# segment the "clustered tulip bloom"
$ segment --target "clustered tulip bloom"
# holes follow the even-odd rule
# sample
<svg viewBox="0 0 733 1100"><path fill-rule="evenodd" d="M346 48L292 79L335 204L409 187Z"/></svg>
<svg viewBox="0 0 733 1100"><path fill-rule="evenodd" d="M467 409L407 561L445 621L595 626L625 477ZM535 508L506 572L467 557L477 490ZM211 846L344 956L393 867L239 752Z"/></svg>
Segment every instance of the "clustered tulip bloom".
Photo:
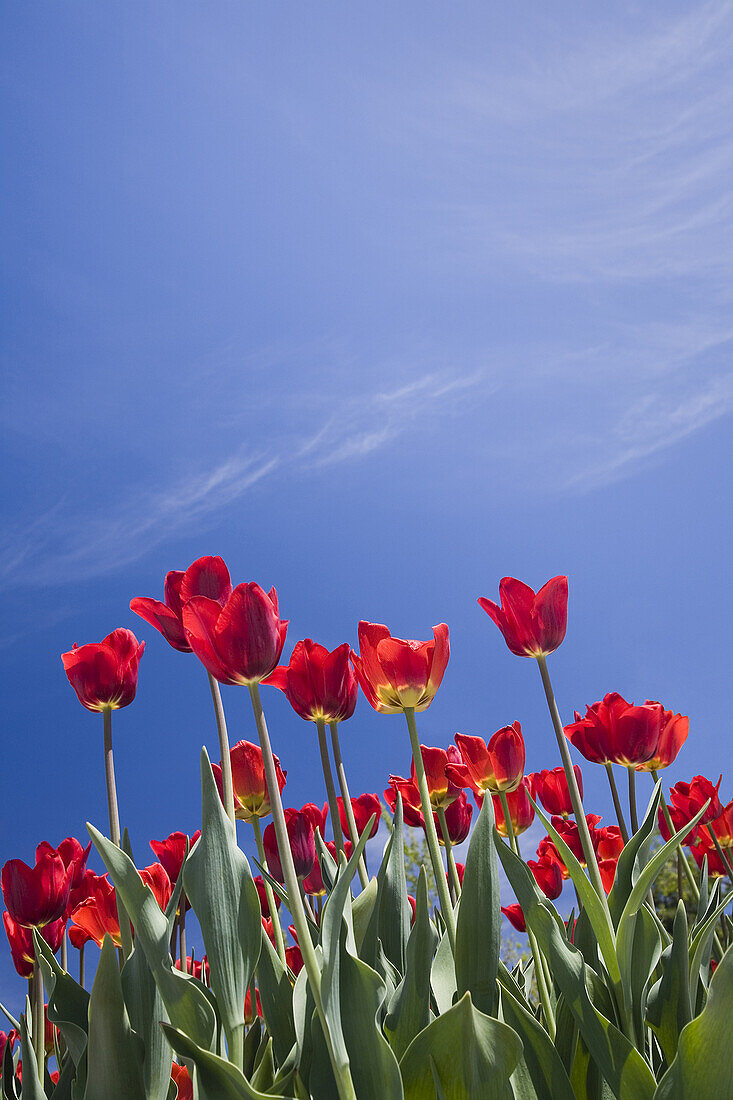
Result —
<svg viewBox="0 0 733 1100"><path fill-rule="evenodd" d="M660 704L650 703L639 706L629 703L617 693L608 693L603 700L588 707L584 718L576 711L575 722L565 727L566 736L582 755L591 762L603 764L614 763L630 768L647 763L655 757L662 731L662 719L665 712Z"/></svg>
<svg viewBox="0 0 733 1100"><path fill-rule="evenodd" d="M506 577L501 580L499 588L500 606L485 597L479 597L478 602L499 628L509 649L517 656L536 657L548 655L557 649L565 637L567 622L568 580L566 576L557 576L548 581L537 593L527 585L514 578Z"/></svg>
<svg viewBox="0 0 733 1100"><path fill-rule="evenodd" d="M378 712L392 714L411 708L419 712L429 707L442 681L449 657L449 637L447 624L443 624L433 627L433 641L404 640L392 637L385 625L360 621L358 629L360 654L352 653L351 657L359 682L370 705Z"/></svg>
<svg viewBox="0 0 733 1100"><path fill-rule="evenodd" d="M697 776L689 783L680 781L670 789L670 811L674 810L682 824L692 819L703 807L705 803L710 802L697 825L698 829L722 815L723 807L719 798L719 792L722 776L714 787L710 780L703 776Z"/></svg>
<svg viewBox="0 0 733 1100"><path fill-rule="evenodd" d="M535 800L539 800L550 815L559 815L566 818L572 814L573 810L564 769L560 766L553 769L532 773L527 776L530 792ZM583 783L581 770L578 765L574 765L574 771L581 799L583 794Z"/></svg>
<svg viewBox="0 0 733 1100"><path fill-rule="evenodd" d="M271 813L271 809L265 774L261 747L247 741L241 741L231 747L230 756L234 796L235 813L237 818L250 822L255 818L266 817ZM274 759L278 785L281 793L285 785L287 773L282 770L277 755ZM222 774L220 765L212 764L212 769L220 794L223 798Z"/></svg>
<svg viewBox="0 0 733 1100"><path fill-rule="evenodd" d="M375 836L378 830L382 809L381 801L376 793L366 793L350 800L359 838L361 837L370 819L375 816L369 835L370 838ZM340 796L337 800L340 820L344 833L348 833L348 822L342 798Z"/></svg>
<svg viewBox="0 0 733 1100"><path fill-rule="evenodd" d="M229 572L221 557L202 557L196 561L185 571L169 571L164 581L164 602L147 597L135 597L130 603L130 609L159 631L172 647L181 652L191 652L191 647L186 638L183 625L183 605L194 596L202 596L213 600L223 606L231 594L232 588Z"/></svg>
<svg viewBox="0 0 733 1100"><path fill-rule="evenodd" d="M451 761L447 772L453 780L463 786L468 786L480 797L487 791L494 793L508 793L516 790L520 783L524 772L525 756L525 746L519 721L497 731L486 744L481 737L458 734L454 738L460 754L458 761Z"/></svg>
<svg viewBox="0 0 733 1100"><path fill-rule="evenodd" d="M247 685L261 682L274 671L284 646L288 622L279 619L277 591L273 587L268 594L255 582L237 585L223 604L208 596L194 595L183 604L182 623L188 644L210 674L220 683L232 685Z"/></svg>
<svg viewBox="0 0 733 1100"><path fill-rule="evenodd" d="M122 628L115 630L99 643L89 643L80 647L74 644L71 651L62 654L62 662L68 679L83 706L88 710L100 712L109 709L118 709L129 705L135 697L137 685L139 663L145 647L145 642L139 643L132 631Z"/></svg>
<svg viewBox="0 0 733 1100"><path fill-rule="evenodd" d="M352 717L355 708L358 689L356 677L350 662L350 646L346 643L331 651L309 639L296 642L288 665L278 666L263 682L282 691L298 715L308 721L340 722Z"/></svg>
<svg viewBox="0 0 733 1100"><path fill-rule="evenodd" d="M518 836L529 828L534 819L535 811L529 798L529 790L527 781L525 776L516 789L505 794L514 834ZM492 796L497 831L504 837L508 836L508 829L501 800L498 796Z"/></svg>

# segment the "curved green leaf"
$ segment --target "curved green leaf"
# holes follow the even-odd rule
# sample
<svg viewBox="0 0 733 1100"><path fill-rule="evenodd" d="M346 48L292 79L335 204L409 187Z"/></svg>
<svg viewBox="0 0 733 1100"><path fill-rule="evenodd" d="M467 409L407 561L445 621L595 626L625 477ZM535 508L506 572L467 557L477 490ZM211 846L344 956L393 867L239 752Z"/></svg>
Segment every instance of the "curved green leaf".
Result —
<svg viewBox="0 0 733 1100"><path fill-rule="evenodd" d="M273 1040L275 1055L280 1065L285 1061L296 1040L293 1010L293 989L287 972L264 930L262 930L262 947L257 967L257 975L260 998L264 1017Z"/></svg>
<svg viewBox="0 0 733 1100"><path fill-rule="evenodd" d="M672 942L662 955L662 975L649 993L646 1022L654 1030L667 1063L671 1064L677 1052L679 1034L691 1019L690 1004L688 946L688 927L684 901L680 899L675 915Z"/></svg>
<svg viewBox="0 0 733 1100"><path fill-rule="evenodd" d="M60 1028L73 1061L78 1065L87 1047L89 993L75 982L61 967L43 938L34 930L33 935L35 951L42 973L43 979L48 992L48 1019Z"/></svg>
<svg viewBox="0 0 733 1100"><path fill-rule="evenodd" d="M543 1100L550 1097L554 1100L575 1100L569 1078L561 1059L546 1030L502 982L500 998L501 1010L504 1021L516 1032L522 1041L523 1051L512 1078L512 1086L516 1100Z"/></svg>
<svg viewBox="0 0 733 1100"><path fill-rule="evenodd" d="M473 831L467 854L456 928L455 973L459 997L469 991L476 1009L488 1015L495 1014L498 999L497 977L501 930L501 920L497 856L493 835L494 819L492 799L486 796Z"/></svg>
<svg viewBox="0 0 733 1100"><path fill-rule="evenodd" d="M144 1053L141 1040L132 1031L124 1000L116 952L110 936L105 936L89 1002L89 1034L87 1052L87 1081L84 1096L85 1100L107 1100L114 1095L123 1096L128 1100L145 1100L142 1070Z"/></svg>
<svg viewBox="0 0 733 1100"><path fill-rule="evenodd" d="M45 1092L40 1082L35 1054L28 1031L26 1020L31 1017L31 1008L30 1001L26 998L26 1013L20 1017L21 1055L23 1066L23 1080L21 1092L21 1100L45 1100Z"/></svg>
<svg viewBox="0 0 733 1100"><path fill-rule="evenodd" d="M124 965L121 975L122 989L131 1026L143 1042L145 1055L143 1066L143 1081L146 1100L166 1100L170 1085L172 1052L159 1025L160 1021L168 1021L162 999L142 949L136 946Z"/></svg>
<svg viewBox="0 0 733 1100"><path fill-rule="evenodd" d="M282 1095L266 1094L254 1089L239 1070L232 1064L209 1051L204 1050L182 1032L169 1024L161 1024L170 1045L179 1056L193 1062L196 1067L195 1074L199 1100L289 1100Z"/></svg>
<svg viewBox="0 0 733 1100"><path fill-rule="evenodd" d="M437 933L429 918L428 907L427 880L424 867L421 867L418 881L415 920L407 943L405 975L390 1000L388 1013L384 1022L384 1030L397 1059L401 1057L415 1036L430 1023L430 989L431 965L437 942Z"/></svg>

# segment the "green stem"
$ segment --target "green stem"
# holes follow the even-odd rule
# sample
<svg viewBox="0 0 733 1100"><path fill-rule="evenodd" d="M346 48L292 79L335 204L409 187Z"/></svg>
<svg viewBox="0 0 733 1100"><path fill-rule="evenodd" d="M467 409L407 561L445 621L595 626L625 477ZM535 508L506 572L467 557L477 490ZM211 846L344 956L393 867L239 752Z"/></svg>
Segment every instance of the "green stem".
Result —
<svg viewBox="0 0 733 1100"><path fill-rule="evenodd" d="M213 701L219 741L222 778L223 800L226 811L236 837L235 811L231 762L228 735L219 682L208 672L208 679Z"/></svg>
<svg viewBox="0 0 733 1100"><path fill-rule="evenodd" d="M629 836L623 815L621 803L613 771L613 765L608 761L605 765L606 771L611 790L615 810L621 834L624 844L628 842Z"/></svg>
<svg viewBox="0 0 733 1100"><path fill-rule="evenodd" d="M277 953L283 965L287 967L283 933L275 900L274 892L269 881L263 876L266 897L275 936ZM260 822L258 816L253 816L250 821L254 832L259 861L262 867L267 871L267 862L263 842Z"/></svg>
<svg viewBox="0 0 733 1100"><path fill-rule="evenodd" d="M344 841L332 771L328 751L324 719L318 719L316 723L322 768L325 782L333 835L337 850L345 854Z"/></svg>
<svg viewBox="0 0 733 1100"><path fill-rule="evenodd" d="M103 722L105 767L110 833L110 838L117 847L121 848L121 836L114 766L112 739L111 708L106 706L102 712ZM132 952L132 938L129 921L120 894L116 891L116 899L120 932L122 957L125 961Z"/></svg>
<svg viewBox="0 0 733 1100"><path fill-rule="evenodd" d="M414 708L410 707L404 710L410 736L414 766L417 779L425 825L426 837L439 899L452 953L455 955L455 947L456 929L454 912L451 904L447 881L440 850L427 783L415 718Z"/></svg>
<svg viewBox="0 0 733 1100"><path fill-rule="evenodd" d="M461 892L460 880L458 874L444 808L440 807L437 811L441 832L446 853L450 883L451 900L454 906L460 896Z"/></svg>
<svg viewBox="0 0 733 1100"><path fill-rule="evenodd" d="M68 971L68 942L66 930L64 930L61 944L60 957L60 965L64 971Z"/></svg>
<svg viewBox="0 0 733 1100"><path fill-rule="evenodd" d="M348 1056L344 1048L340 1055L334 1047L329 1025L324 1011L321 988L321 973L310 935L308 921L302 901L288 836L286 824L267 726L261 702L258 683L254 682L248 685L262 753L266 780L285 886L288 896L288 906L292 915L304 964L335 1078L340 1100L357 1100L351 1075Z"/></svg>
<svg viewBox="0 0 733 1100"><path fill-rule="evenodd" d="M349 835L353 845L357 845L359 839L358 830L354 814L341 753L337 721L329 724L331 734L332 746L341 795L348 826ZM362 888L367 888L369 881L365 855L361 856L358 865L358 871Z"/></svg>
<svg viewBox="0 0 733 1100"><path fill-rule="evenodd" d="M540 654L537 660L560 753L575 817L590 879L610 919L607 898L603 886L594 849L592 843L575 774L550 679L545 656Z"/></svg>
<svg viewBox="0 0 733 1100"><path fill-rule="evenodd" d="M636 771L634 767L628 767L628 788L630 817L632 832L634 834L638 831L639 827L636 794L636 786L635 781Z"/></svg>
<svg viewBox="0 0 733 1100"><path fill-rule="evenodd" d="M185 911L185 896L182 892L180 899L179 930L179 943L180 951L179 955L182 973L187 973L186 931L185 922L186 924Z"/></svg>
<svg viewBox="0 0 733 1100"><path fill-rule="evenodd" d="M82 944L79 950L79 984L83 989L85 986L85 944Z"/></svg>
<svg viewBox="0 0 733 1100"><path fill-rule="evenodd" d="M45 1061L45 1032L44 1009L44 992L42 975L39 964L35 962L33 977L33 1041L40 1082L44 1081Z"/></svg>

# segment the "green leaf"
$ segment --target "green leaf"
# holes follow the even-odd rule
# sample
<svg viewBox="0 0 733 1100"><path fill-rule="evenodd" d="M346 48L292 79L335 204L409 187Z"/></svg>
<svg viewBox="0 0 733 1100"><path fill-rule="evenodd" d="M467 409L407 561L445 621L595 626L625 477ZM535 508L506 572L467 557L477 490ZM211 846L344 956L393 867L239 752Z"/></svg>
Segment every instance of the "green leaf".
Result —
<svg viewBox="0 0 733 1100"><path fill-rule="evenodd" d="M77 1066L87 1048L89 993L75 982L61 967L43 938L34 930L33 935L35 951L48 994L48 1017L61 1031L70 1054Z"/></svg>
<svg viewBox="0 0 733 1100"><path fill-rule="evenodd" d="M26 998L26 1014L20 1018L21 1054L23 1066L23 1080L21 1092L21 1100L45 1100L45 1092L40 1082L35 1054L28 1031L26 1020L31 1017L31 1008L30 1001Z"/></svg>
<svg viewBox="0 0 733 1100"><path fill-rule="evenodd" d="M260 953L262 932L259 900L247 859L237 845L231 823L224 809L213 775L206 748L201 752L202 834L183 869L184 887L200 925L210 969L210 981L225 1030L231 1056L243 1040L245 995Z"/></svg>
<svg viewBox="0 0 733 1100"><path fill-rule="evenodd" d="M405 950L410 931L411 912L408 900L404 861L404 837L402 799L398 794L396 803L391 835L385 849L382 864L377 876L377 896L371 920L363 940L362 951L363 960L372 965L376 963L377 940L381 940L386 956L401 976L404 972Z"/></svg>
<svg viewBox="0 0 733 1100"><path fill-rule="evenodd" d="M680 1035L676 1057L657 1088L654 1100L720 1100L730 1091L730 1084L733 1080L733 1044L730 1037L731 1021L733 1017L733 948L728 948L711 979L706 1006L700 1015L685 1026Z"/></svg>
<svg viewBox="0 0 733 1100"><path fill-rule="evenodd" d="M523 1051L512 1078L515 1100L543 1100L550 1097L554 1100L575 1100L569 1078L561 1059L546 1030L516 997L508 989L502 982L501 991L501 1011L505 1023L515 1031L522 1041Z"/></svg>
<svg viewBox="0 0 733 1100"><path fill-rule="evenodd" d="M625 1036L593 1004L589 996L586 981L587 967L580 952L567 940L563 922L554 907L541 893L528 867L508 846L497 845L498 853L511 884L522 907L527 925L533 931L541 949L549 961L554 984L563 993L567 1006L571 1010L588 1049L615 1096L620 1100L651 1100L655 1087L655 1080L646 1062Z"/></svg>
<svg viewBox="0 0 733 1100"><path fill-rule="evenodd" d="M131 1026L143 1042L145 1053L143 1068L143 1081L146 1100L166 1100L169 1088L171 1075L172 1052L159 1025L160 1021L167 1021L165 1007L142 948L136 946L124 965L121 975L122 989Z"/></svg>
<svg viewBox="0 0 733 1100"><path fill-rule="evenodd" d="M109 872L112 881L122 897L127 912L133 923L138 944L143 950L171 1021L186 1034L197 1040L198 1045L211 1048L215 1040L217 1023L214 1007L199 983L184 973L174 968L170 954L170 939L168 923L151 891L143 882L133 864L125 854L88 823L87 829Z"/></svg>
<svg viewBox="0 0 733 1100"><path fill-rule="evenodd" d="M195 1063L196 1069L196 1078L199 1100L289 1100L281 1095L263 1093L253 1088L235 1065L200 1047L182 1032L169 1024L162 1024L167 1040L179 1056Z"/></svg>
<svg viewBox="0 0 733 1100"><path fill-rule="evenodd" d="M622 850L617 864L613 885L608 897L608 903L614 927L618 927L618 922L641 869L647 864L651 846L657 827L658 811L661 799L661 780L655 786L643 820L638 831L632 835Z"/></svg>
<svg viewBox="0 0 733 1100"><path fill-rule="evenodd" d="M437 942L437 933L429 918L427 884L425 869L421 867L418 879L415 920L407 943L405 975L391 998L387 1017L384 1022L384 1030L397 1059L401 1058L410 1043L430 1022L430 982L432 961Z"/></svg>
<svg viewBox="0 0 733 1100"><path fill-rule="evenodd" d="M133 1033L125 1006L116 952L110 936L105 936L89 1002L89 1035L87 1053L87 1081L84 1096L86 1100L108 1100L112 1096L123 1096L128 1100L146 1100L142 1076L143 1046L139 1038Z"/></svg>
<svg viewBox="0 0 733 1100"><path fill-rule="evenodd" d="M474 1007L487 1015L495 1014L498 1001L497 974L501 932L501 920L497 856L493 835L494 818L492 799L485 796L468 848L456 928L455 972L459 996L470 991Z"/></svg>
<svg viewBox="0 0 733 1100"><path fill-rule="evenodd" d="M273 1039L275 1055L280 1065L284 1062L296 1040L293 1012L293 991L287 972L264 930L262 930L262 947L257 967L258 984L263 1013Z"/></svg>
<svg viewBox="0 0 733 1100"><path fill-rule="evenodd" d="M446 931L440 940L433 962L431 972L431 985L438 1010L441 1015L450 1010L457 991L457 985L454 960L448 935Z"/></svg>
<svg viewBox="0 0 733 1100"><path fill-rule="evenodd" d="M505 1100L508 1094L509 1081L522 1051L522 1043L514 1031L505 1024L482 1013L473 1006L470 993L466 993L448 1012L437 1018L412 1041L400 1063L406 1100L436 1100L436 1080L446 1100Z"/></svg>
<svg viewBox="0 0 733 1100"><path fill-rule="evenodd" d="M690 1007L688 945L688 928L684 901L680 899L675 915L672 942L662 955L662 976L652 988L648 997L647 1022L657 1036L666 1061L670 1065L677 1052L679 1034L691 1018Z"/></svg>
<svg viewBox="0 0 733 1100"><path fill-rule="evenodd" d="M641 905L635 924L628 979L627 991L628 1001L632 1008L634 1031L639 1049L644 1050L646 1004L648 987L662 952L660 937L656 922L646 905Z"/></svg>
<svg viewBox="0 0 733 1100"><path fill-rule="evenodd" d="M368 884L354 900L352 904L352 918L357 948L361 956L364 940L376 905L378 893L377 880L373 877Z"/></svg>

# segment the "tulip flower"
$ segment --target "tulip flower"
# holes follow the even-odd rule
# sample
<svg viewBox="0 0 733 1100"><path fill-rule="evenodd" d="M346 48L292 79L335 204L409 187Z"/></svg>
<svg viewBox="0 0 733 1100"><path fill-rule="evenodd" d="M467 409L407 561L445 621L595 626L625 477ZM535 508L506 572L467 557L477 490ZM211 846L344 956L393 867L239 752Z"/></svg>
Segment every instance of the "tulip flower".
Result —
<svg viewBox="0 0 733 1100"><path fill-rule="evenodd" d="M235 587L224 604L208 596L194 595L183 605L182 620L186 639L192 650L210 674L220 683L232 685L250 685L262 681L274 671L284 646L288 623L279 619L277 592L273 587L268 594L256 583L252 582Z"/></svg>
<svg viewBox="0 0 733 1100"><path fill-rule="evenodd" d="M551 821L554 828L572 851L579 863L584 866L586 862L586 856L580 838L578 827L575 821L570 821L558 816L552 816ZM601 815L586 814L585 819L591 838L594 854L597 846L597 826L601 819ZM568 875L563 863L563 877L567 879ZM558 858L562 863L562 859L558 852Z"/></svg>
<svg viewBox="0 0 733 1100"><path fill-rule="evenodd" d="M320 807L316 804L311 802L304 804L301 808L300 813L304 814L311 820L314 830L319 829L321 836L325 841L325 831L328 818L328 806L326 802Z"/></svg>
<svg viewBox="0 0 733 1100"><path fill-rule="evenodd" d="M85 849L75 837L68 837L60 842L56 850L63 860L69 877L70 891L78 890L82 886L86 873L87 862L91 849L91 840ZM53 851L47 842L43 842L36 848L36 860L41 851Z"/></svg>
<svg viewBox="0 0 733 1100"><path fill-rule="evenodd" d="M107 876L100 876L90 869L86 868L79 884L71 889L67 906L67 915L69 916L78 905L83 901L93 896L96 885L100 880Z"/></svg>
<svg viewBox="0 0 733 1100"><path fill-rule="evenodd" d="M708 824L718 842L722 849L733 848L733 801L730 801L723 809L720 815Z"/></svg>
<svg viewBox="0 0 733 1100"><path fill-rule="evenodd" d="M310 874L316 859L315 832L312 818L305 812L290 808L285 810L287 834L297 877L302 880ZM276 837L274 823L270 823L264 831L263 841L269 872L277 882L285 883L281 859Z"/></svg>
<svg viewBox="0 0 733 1100"><path fill-rule="evenodd" d="M205 984L209 985L210 975L210 970L208 958L204 954L201 960L195 959L191 956L186 955L186 972ZM174 964L177 970L182 970L181 960L177 958Z"/></svg>
<svg viewBox="0 0 733 1100"><path fill-rule="evenodd" d="M715 848L711 844L709 847L702 843L693 843L688 847L699 869L701 869L704 861L707 857L707 862L708 876L716 878L724 877L730 873L728 867Z"/></svg>
<svg viewBox="0 0 733 1100"><path fill-rule="evenodd" d="M90 711L102 712L108 709L118 709L128 705L135 699L139 664L146 643L140 643L130 630L118 628L98 643L89 643L80 647L75 644L70 651L62 654L62 662L68 679L83 706Z"/></svg>
<svg viewBox="0 0 733 1100"><path fill-rule="evenodd" d="M193 1085L187 1067L174 1062L171 1067L171 1079L175 1084L177 1088L177 1100L193 1100Z"/></svg>
<svg viewBox="0 0 733 1100"><path fill-rule="evenodd" d="M221 557L202 557L196 561L185 571L169 571L164 581L164 603L149 597L135 597L130 603L130 609L159 631L172 647L181 652L192 652L184 631L182 615L184 603L195 596L202 596L213 600L223 606L231 594L232 588L229 572Z"/></svg>
<svg viewBox="0 0 733 1100"><path fill-rule="evenodd" d="M401 794L403 803L403 821L406 826L424 828L424 816L419 808L420 804L419 793L416 785L409 780L404 780L393 775L390 779L390 786L384 790L383 795L389 809L394 814L396 810L397 794ZM405 794L410 800L406 801ZM415 799L417 804L412 804Z"/></svg>
<svg viewBox="0 0 733 1100"><path fill-rule="evenodd" d="M559 854L557 847L549 836L545 836L540 842L537 849L538 862L553 862L557 863L563 873L563 877L567 877L564 873L565 871L564 864Z"/></svg>
<svg viewBox="0 0 733 1100"><path fill-rule="evenodd" d="M11 859L3 865L1 876L2 891L7 909L14 921L27 927L42 927L58 920L64 916L69 897L71 880L62 856L47 844L38 845L35 865L31 868L19 859Z"/></svg>
<svg viewBox="0 0 733 1100"><path fill-rule="evenodd" d="M378 794L366 793L350 800L358 836L360 838L371 817L375 814L375 818L368 837L373 837L377 834L382 811L382 806ZM347 817L343 799L339 796L338 801L339 815L344 832L349 833Z"/></svg>
<svg viewBox="0 0 733 1100"><path fill-rule="evenodd" d="M443 811L448 834L448 839L451 845L460 844L468 837L473 810L473 806L469 802L465 792L461 792L457 798ZM445 845L445 838L443 834L443 826L437 813L434 817L440 843Z"/></svg>
<svg viewBox="0 0 733 1100"><path fill-rule="evenodd" d="M674 809L680 816L683 822L691 820L702 808L705 803L710 802L698 823L698 829L722 815L723 807L718 796L722 775L715 787L710 780L703 776L697 776L689 783L680 781L670 789L670 813Z"/></svg>
<svg viewBox="0 0 733 1100"><path fill-rule="evenodd" d="M175 831L162 841L150 840L149 845L165 870L172 884L176 883L182 867L186 852L187 844L190 851L201 836L201 831L197 830L190 838L184 833L180 831Z"/></svg>
<svg viewBox="0 0 733 1100"><path fill-rule="evenodd" d="M548 581L537 593L523 582L510 577L502 578L499 588L500 606L485 597L479 597L478 602L498 627L512 653L519 656L535 657L548 655L557 649L565 637L567 622L568 582L566 576L558 576Z"/></svg>
<svg viewBox="0 0 733 1100"><path fill-rule="evenodd" d="M165 911L172 895L172 884L167 872L161 863L156 862L138 871L142 880L150 889L163 913Z"/></svg>
<svg viewBox="0 0 733 1100"><path fill-rule="evenodd" d="M429 707L443 679L449 656L449 637L447 624L440 624L433 629L434 640L425 642L404 640L392 637L387 626L361 621L358 628L360 655L352 652L351 658L360 684L369 703L377 712L391 714L400 713L408 709L423 711Z"/></svg>
<svg viewBox="0 0 733 1100"><path fill-rule="evenodd" d="M248 1025L254 1021L255 1015L261 1017L262 1015L262 1009L259 992L256 988L255 990L255 1004L256 1012L253 1014L251 1002L251 990L249 987L245 996L244 1013L245 1023Z"/></svg>
<svg viewBox="0 0 733 1100"><path fill-rule="evenodd" d="M0 1066L2 1066L4 1062L4 1055L7 1044L12 1052L15 1043L19 1038L19 1033L13 1028L7 1033L1 1030L0 1031Z"/></svg>
<svg viewBox="0 0 733 1100"><path fill-rule="evenodd" d="M265 887L265 883L262 875L258 875L254 877L254 881L259 897L261 911L263 919L267 919L271 917L269 906L269 901ZM273 897L276 910L280 909L281 901L279 896L273 894Z"/></svg>
<svg viewBox="0 0 733 1100"><path fill-rule="evenodd" d="M303 968L303 958L299 945L296 944L287 948L285 952L287 965L293 975L297 976Z"/></svg>
<svg viewBox="0 0 733 1100"><path fill-rule="evenodd" d="M307 877L303 880L303 889L306 894L319 896L326 894L326 887L323 878L321 864L316 856L311 870ZM338 864L338 851L333 841L326 841L325 846L336 863ZM345 855L348 860L353 853L353 846L350 841L345 841Z"/></svg>
<svg viewBox="0 0 733 1100"><path fill-rule="evenodd" d="M282 691L297 714L308 721L341 722L351 717L355 709L358 687L356 677L349 660L350 650L346 642L331 652L309 638L296 643L288 665L278 666L263 682Z"/></svg>
<svg viewBox="0 0 733 1100"><path fill-rule="evenodd" d="M524 915L521 906L517 902L506 907L502 906L500 910L518 932L526 932L526 925Z"/></svg>
<svg viewBox="0 0 733 1100"><path fill-rule="evenodd" d="M456 734L455 738L460 754L458 765L452 762L447 773L457 783L470 786L474 793L481 796L487 791L497 794L503 792L508 793L516 790L521 782L525 761L525 746L519 721L497 731L486 744L481 737Z"/></svg>
<svg viewBox="0 0 733 1100"><path fill-rule="evenodd" d="M420 745L420 754L425 774L431 807L434 812L449 807L461 793L461 787L447 774L462 763L460 752L453 746L449 746L447 750L437 747ZM411 766L411 775L408 780L398 776L390 776L389 785L402 794L404 804L412 806L416 810L421 809L420 793L414 761Z"/></svg>
<svg viewBox="0 0 733 1100"><path fill-rule="evenodd" d="M252 823L254 819L268 816L271 812L271 808L265 775L262 751L259 746L247 741L241 741L231 747L230 756L234 794L235 813L237 818ZM287 773L282 770L278 758L274 756L278 784L280 791L284 788ZM212 769L221 795L222 793L222 774L220 766L213 764Z"/></svg>
<svg viewBox="0 0 733 1100"><path fill-rule="evenodd" d="M615 763L630 768L649 762L656 753L662 728L663 708L658 704L647 704L639 706L629 703L617 693L608 693L603 700L588 707L584 719L576 711L575 722L565 727L565 735L585 758L592 762L604 764Z"/></svg>
<svg viewBox="0 0 733 1100"><path fill-rule="evenodd" d="M554 858L547 858L536 861L527 860L527 864L542 892L551 900L557 899L561 895L563 884L563 875L559 864Z"/></svg>
<svg viewBox="0 0 733 1100"><path fill-rule="evenodd" d="M573 812L568 786L563 767L559 766L553 769L532 773L528 775L529 788L533 798L540 801L547 812L553 815L560 815L565 818L569 817ZM574 765L574 771L581 798L583 794L582 774L578 765Z"/></svg>
<svg viewBox="0 0 733 1100"><path fill-rule="evenodd" d="M110 935L116 947L121 947L122 942L115 889L104 875L95 884L93 895L77 907L71 915L72 924L69 931L70 937L74 927L81 929L101 948L105 935Z"/></svg>
<svg viewBox="0 0 733 1100"><path fill-rule="evenodd" d="M35 956L32 928L24 926L15 921L7 910L3 915L3 920L11 952L12 960L19 975L24 978L31 978L34 972ZM62 942L66 923L65 918L60 918L37 929L54 954L58 952Z"/></svg>
<svg viewBox="0 0 733 1100"><path fill-rule="evenodd" d="M655 773L669 766L676 758L682 746L687 739L689 730L689 718L665 709L658 702L647 700L645 706L661 707L660 726L660 732L654 756L647 761L637 765L637 770Z"/></svg>
<svg viewBox="0 0 733 1100"><path fill-rule="evenodd" d="M527 830L534 820L535 812L529 797L529 790L526 778L523 778L517 788L507 793L502 792L502 796L492 796L497 830L504 837L510 836L509 826L506 821L503 803L505 799L508 808L510 821L515 837Z"/></svg>

